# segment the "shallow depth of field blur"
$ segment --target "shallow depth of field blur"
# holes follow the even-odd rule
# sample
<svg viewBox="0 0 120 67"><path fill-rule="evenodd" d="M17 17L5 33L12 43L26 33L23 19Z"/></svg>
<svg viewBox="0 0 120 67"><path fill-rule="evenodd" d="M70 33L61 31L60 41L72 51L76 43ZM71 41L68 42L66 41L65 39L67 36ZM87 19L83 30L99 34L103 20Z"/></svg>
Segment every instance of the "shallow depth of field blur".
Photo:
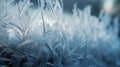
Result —
<svg viewBox="0 0 120 67"><path fill-rule="evenodd" d="M103 1L101 0L99 6L100 4L100 10L97 16L90 13L93 11L97 13L97 8L92 10L93 6L91 4L95 2L96 4L96 0L91 0L90 4L88 4L81 9L80 5L78 4L81 4L82 0L78 0L72 4L68 0L36 0L36 3L33 2L29 0L17 0L19 1L13 0L0 0L0 44L4 44L10 47L19 49L24 52L33 55L41 60L41 63L38 64L38 67L120 67L120 15L119 10L120 12L119 6L120 4L116 5L111 4L113 0L105 0ZM68 4L74 5L71 7L65 7L68 6L64 3L67 1L67 5ZM49 61L49 57L50 58L52 57L53 61ZM69 8L71 9L66 9Z"/></svg>

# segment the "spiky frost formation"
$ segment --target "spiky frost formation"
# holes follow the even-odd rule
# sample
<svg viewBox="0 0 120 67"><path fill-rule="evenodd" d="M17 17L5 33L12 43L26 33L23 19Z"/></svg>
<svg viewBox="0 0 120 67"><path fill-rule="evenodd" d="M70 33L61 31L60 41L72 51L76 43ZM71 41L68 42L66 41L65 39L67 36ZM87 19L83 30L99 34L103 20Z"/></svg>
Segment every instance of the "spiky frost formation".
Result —
<svg viewBox="0 0 120 67"><path fill-rule="evenodd" d="M19 1L17 4L13 5L12 2L14 2L14 0L8 1L10 0L0 0L0 43L7 46L11 48L16 48L24 53L29 54L27 55L32 55L39 61L36 65L39 67L108 67L113 66L111 67L119 66L120 64L120 54L119 49L120 45L119 41L117 37L113 37L114 33L118 30L116 25L115 32L110 32L113 30L109 30L109 32L105 29L108 24L109 16L104 16L106 17L102 19L101 23L98 18L93 16L91 16L90 6L87 7L83 10L79 10L76 5L74 6L73 13L72 15L68 15L63 12L63 7L62 0L44 0L38 1L38 7L35 11L30 8L33 4L28 0ZM29 67L30 63L25 62L28 67ZM114 21L117 22L119 21Z"/></svg>

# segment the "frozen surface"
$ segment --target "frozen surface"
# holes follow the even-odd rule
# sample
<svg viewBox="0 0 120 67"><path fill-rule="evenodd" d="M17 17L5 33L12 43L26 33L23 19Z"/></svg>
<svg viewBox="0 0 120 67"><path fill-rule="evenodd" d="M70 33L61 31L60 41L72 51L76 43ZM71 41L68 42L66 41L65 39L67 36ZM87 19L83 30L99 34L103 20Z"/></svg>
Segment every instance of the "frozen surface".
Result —
<svg viewBox="0 0 120 67"><path fill-rule="evenodd" d="M117 16L114 20L114 27L107 29L107 25L108 27L110 22L111 16L107 15L109 14L102 15L102 10L100 16L101 21L98 20L100 19L94 16L91 16L91 6L87 6L84 10L80 10L76 7L76 3L74 6L73 13L72 15L67 14L63 12L63 7L62 0L44 0L38 1L38 9L33 10L33 9L29 7L33 4L28 0L19 1L19 3L15 4L11 3L15 0L0 0L0 44L8 46L12 48L16 48L19 49L25 53L30 54L36 57L40 61L38 65L36 64L39 67L119 67L120 65L120 48L119 50L120 44L119 39L117 35L118 31L118 25L119 21ZM30 63L27 63L28 67L29 67Z"/></svg>

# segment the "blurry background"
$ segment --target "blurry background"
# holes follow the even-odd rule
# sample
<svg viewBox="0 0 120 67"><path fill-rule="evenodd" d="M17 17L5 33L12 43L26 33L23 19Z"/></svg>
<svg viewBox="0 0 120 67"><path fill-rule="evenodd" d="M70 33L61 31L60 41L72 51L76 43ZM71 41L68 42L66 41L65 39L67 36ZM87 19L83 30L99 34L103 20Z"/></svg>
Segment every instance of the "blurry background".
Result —
<svg viewBox="0 0 120 67"><path fill-rule="evenodd" d="M97 15L99 14L100 9L100 5L98 0L63 0L64 10L64 11L68 13L72 13L72 11L74 4L78 4L76 5L81 9L82 9L88 5L91 5L92 7L92 12L93 10L92 14ZM30 1L35 4L34 5L33 7L36 8L37 6L37 0L32 0ZM17 3L19 0L16 0Z"/></svg>

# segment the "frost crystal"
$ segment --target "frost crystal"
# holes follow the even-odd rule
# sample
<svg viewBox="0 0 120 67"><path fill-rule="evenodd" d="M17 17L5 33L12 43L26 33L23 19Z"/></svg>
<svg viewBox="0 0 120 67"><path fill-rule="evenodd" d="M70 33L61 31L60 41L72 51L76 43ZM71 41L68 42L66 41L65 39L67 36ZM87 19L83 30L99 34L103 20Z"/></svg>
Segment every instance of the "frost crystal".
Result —
<svg viewBox="0 0 120 67"><path fill-rule="evenodd" d="M62 0L38 0L38 8L36 9L32 9L31 7L33 4L29 1L31 0L20 0L18 3L14 4L14 0L0 0L0 45L4 45L15 50L15 52L19 52L13 54L17 54L21 51L25 56L27 60L20 66L18 65L20 61L18 63L12 58L7 58L3 56L0 55L0 61L1 66L3 66L1 63L3 60L2 58L13 60L13 67L65 67L119 67L120 65L120 51L119 46L120 48L120 42L118 36L117 38L118 28L118 17L116 17L114 21L115 23L114 28L111 28L107 29L107 26L109 26L111 16L107 15L108 14L102 15L102 10L100 16L101 21L98 20L100 19L96 17L91 15L91 6L88 6L83 9L85 10L82 10L78 9L76 5L74 5L73 14L69 15L63 12L63 5ZM18 59L18 57L21 57L18 55L13 56ZM0 53L2 53L1 49Z"/></svg>

